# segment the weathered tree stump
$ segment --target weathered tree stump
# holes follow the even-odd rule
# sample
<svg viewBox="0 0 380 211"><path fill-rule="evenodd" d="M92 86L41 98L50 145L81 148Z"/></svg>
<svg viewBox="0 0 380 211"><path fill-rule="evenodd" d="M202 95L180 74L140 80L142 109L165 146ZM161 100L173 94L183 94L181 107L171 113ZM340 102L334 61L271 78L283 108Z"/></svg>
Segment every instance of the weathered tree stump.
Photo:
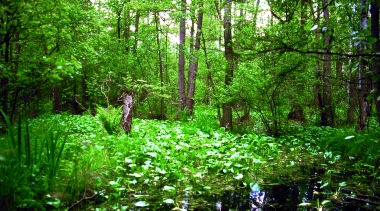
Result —
<svg viewBox="0 0 380 211"><path fill-rule="evenodd" d="M123 102L123 113L121 121L121 125L124 130L126 134L129 134L131 130L132 120L133 103L132 96L131 94L126 94L124 99Z"/></svg>

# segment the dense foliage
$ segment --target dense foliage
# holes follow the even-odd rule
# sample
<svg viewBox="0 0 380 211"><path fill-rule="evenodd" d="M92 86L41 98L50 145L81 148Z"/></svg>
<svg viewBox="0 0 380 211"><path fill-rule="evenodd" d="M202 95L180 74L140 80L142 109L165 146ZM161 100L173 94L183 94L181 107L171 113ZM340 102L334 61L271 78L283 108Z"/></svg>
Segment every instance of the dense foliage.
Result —
<svg viewBox="0 0 380 211"><path fill-rule="evenodd" d="M35 0L2 0L0 4L0 154L0 209L134 209L139 206L154 209L208 209L221 201L238 210L255 208L239 207L226 195L238 195L243 198L279 188L292 192L307 192L308 201L299 202L295 195L293 204L321 209L326 206L342 204L339 197L359 202L368 202L371 209L379 204L378 182L380 161L379 134L380 110L379 1L325 0L303 0L293 1L271 0L160 0ZM133 118L132 131L120 127L122 105L127 95L130 99L125 120ZM296 191L302 188L297 183L310 183L308 191ZM313 190L315 185L326 195L318 198ZM282 204L273 195L267 204Z"/></svg>

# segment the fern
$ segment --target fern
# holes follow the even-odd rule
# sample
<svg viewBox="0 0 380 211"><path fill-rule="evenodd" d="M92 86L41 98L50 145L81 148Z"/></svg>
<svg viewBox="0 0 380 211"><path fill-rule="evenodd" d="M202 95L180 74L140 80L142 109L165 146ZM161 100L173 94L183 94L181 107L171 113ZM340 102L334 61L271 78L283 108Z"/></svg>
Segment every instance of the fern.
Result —
<svg viewBox="0 0 380 211"><path fill-rule="evenodd" d="M119 107L114 108L116 107L109 106L108 108L104 108L99 106L96 109L97 113L97 117L101 123L102 123L104 128L107 132L108 134L112 134L120 132L120 126L121 112L121 108Z"/></svg>

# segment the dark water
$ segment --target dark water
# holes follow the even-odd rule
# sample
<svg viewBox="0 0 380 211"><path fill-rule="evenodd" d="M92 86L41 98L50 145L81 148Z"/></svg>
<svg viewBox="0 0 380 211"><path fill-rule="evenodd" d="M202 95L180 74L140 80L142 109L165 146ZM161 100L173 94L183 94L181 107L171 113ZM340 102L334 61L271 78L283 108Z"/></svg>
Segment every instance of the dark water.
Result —
<svg viewBox="0 0 380 211"><path fill-rule="evenodd" d="M208 210L225 211L254 211L287 210L295 211L328 210L334 211L343 210L380 210L380 199L372 194L362 195L351 190L337 187L333 190L329 185L323 186L329 182L323 180L322 176L311 170L307 176L297 181L285 183L284 181L270 184L261 184L261 187L258 186L237 188L233 190L226 190L220 189L213 193L213 188L207 193L196 194L185 192L175 196L176 200L175 204L167 204L163 203L164 196L157 191L151 189L148 191L139 193L142 198L130 197L127 201L119 202L119 206L124 206L125 210L185 210L204 211ZM95 210L96 207L110 207L104 204L86 204L88 205L74 210ZM138 208L134 206L136 202L142 200L148 202L150 206ZM352 175L346 176L339 175L336 179L347 181L352 180ZM302 203L310 203L306 206L298 206ZM327 199L329 203L321 205ZM330 177L330 182L335 179Z"/></svg>

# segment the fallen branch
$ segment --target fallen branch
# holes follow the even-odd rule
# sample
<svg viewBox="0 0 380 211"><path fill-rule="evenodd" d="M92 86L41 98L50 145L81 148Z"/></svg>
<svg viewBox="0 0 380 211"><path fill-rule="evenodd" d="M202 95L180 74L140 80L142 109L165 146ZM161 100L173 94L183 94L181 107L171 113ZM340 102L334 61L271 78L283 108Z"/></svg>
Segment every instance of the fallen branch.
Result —
<svg viewBox="0 0 380 211"><path fill-rule="evenodd" d="M70 210L72 209L83 201L90 200L97 196L98 194L99 196L99 193L95 193L95 194L89 197L86 197L81 199L67 209Z"/></svg>
<svg viewBox="0 0 380 211"><path fill-rule="evenodd" d="M371 201L367 199L356 198L354 197L348 196L345 198L350 199L356 201L364 202L367 203L375 205L380 205L380 203Z"/></svg>

